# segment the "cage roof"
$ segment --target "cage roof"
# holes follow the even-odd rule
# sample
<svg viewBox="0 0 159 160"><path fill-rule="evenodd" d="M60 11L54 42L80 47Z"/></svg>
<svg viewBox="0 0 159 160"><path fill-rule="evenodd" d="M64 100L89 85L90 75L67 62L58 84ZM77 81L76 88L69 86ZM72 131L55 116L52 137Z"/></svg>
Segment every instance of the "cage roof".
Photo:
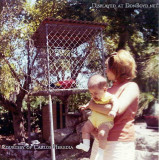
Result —
<svg viewBox="0 0 159 160"><path fill-rule="evenodd" d="M62 19L46 18L40 25L36 31L33 35L32 38L34 41L35 47L46 47L47 43L47 35L50 40L51 38L50 43L54 45L54 47L62 47L66 48L70 47L74 48L83 43L87 41L93 36L97 34L107 26L107 24L105 23L100 23L88 21L80 21L68 19ZM47 25L47 29L46 31L46 27Z"/></svg>
<svg viewBox="0 0 159 160"><path fill-rule="evenodd" d="M43 26L41 25L50 24L65 24L65 25L69 24L74 25L78 25L79 27L79 25L83 26L92 27L97 27L104 28L108 25L105 23L99 23L91 21L83 21L79 20L65 19L60 19L50 18L46 18L45 21L44 19L35 33L35 35L37 31L38 33L39 28Z"/></svg>

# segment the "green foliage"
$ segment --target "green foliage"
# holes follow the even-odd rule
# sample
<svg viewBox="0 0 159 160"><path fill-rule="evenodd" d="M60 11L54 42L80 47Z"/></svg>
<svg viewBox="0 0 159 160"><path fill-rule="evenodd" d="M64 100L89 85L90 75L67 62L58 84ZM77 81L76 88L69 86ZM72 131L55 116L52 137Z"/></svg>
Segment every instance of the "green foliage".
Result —
<svg viewBox="0 0 159 160"><path fill-rule="evenodd" d="M8 113L7 109L6 111L1 105L0 107L0 114L2 115L4 113Z"/></svg>
<svg viewBox="0 0 159 160"><path fill-rule="evenodd" d="M31 110L31 122L30 127L31 125L31 131L34 132L35 130L35 128L40 128L41 131L42 129L42 111L40 107L41 106L37 106L37 108ZM24 116L24 124L27 131L28 129L28 113L26 109L23 114Z"/></svg>
<svg viewBox="0 0 159 160"><path fill-rule="evenodd" d="M77 111L79 106L87 103L90 101L91 97L89 93L90 92L85 92L87 93L83 93L70 95L69 100L68 104L69 102L69 110L70 112ZM56 103L57 101L62 104L63 103L62 100L61 100L57 97L53 97L53 103Z"/></svg>
<svg viewBox="0 0 159 160"><path fill-rule="evenodd" d="M40 108L45 105L48 104L48 98L43 96L35 96L37 97L33 96L31 96L29 97L30 101L30 106L32 111L33 110L39 108ZM24 110L28 111L26 110L28 110L27 105L27 100L24 100L23 102L23 106Z"/></svg>
<svg viewBox="0 0 159 160"><path fill-rule="evenodd" d="M88 103L91 98L90 94L88 93L90 92L86 92L86 93L75 94L70 96L69 103L69 111L75 111L79 109L77 108L81 105Z"/></svg>
<svg viewBox="0 0 159 160"><path fill-rule="evenodd" d="M158 81L159 69L159 62L158 64L159 60L159 55L157 54L155 55L153 55L146 61L145 66L143 73L143 76L146 78L150 78L155 81Z"/></svg>
<svg viewBox="0 0 159 160"><path fill-rule="evenodd" d="M158 83L159 67L158 60L159 62L158 52L158 48L153 45L150 43L145 50L142 51L141 54L140 58L138 62L138 74L136 80L136 81L139 85L141 92L146 92L152 94L157 100L158 94Z"/></svg>
<svg viewBox="0 0 159 160"><path fill-rule="evenodd" d="M65 0L62 1L58 0L52 0L37 0L35 4L31 6L29 2L28 4L28 1L24 2L23 5L24 14L23 15L24 21L26 25L27 28L26 33L31 35L35 32L37 28L44 19L52 17L57 18L61 18L61 17L58 13L60 9L61 11L66 4L68 2Z"/></svg>
<svg viewBox="0 0 159 160"><path fill-rule="evenodd" d="M139 108L137 112L136 117L138 117L142 116L145 110L148 109L150 102L153 102L155 100L154 96L150 93L141 93L140 96L139 104Z"/></svg>
<svg viewBox="0 0 159 160"><path fill-rule="evenodd" d="M20 58L17 54L16 50L24 48L24 44L21 42L25 41L21 39L21 30L23 25L23 21L18 16L20 15L22 7L21 5L22 5L20 1L13 2L8 3L4 3L3 9L0 15L0 55L1 53L0 60L1 65L0 72L1 76L0 83L0 91L8 100L10 96L15 90L15 86L17 85L17 79L15 79L15 74L10 70L10 66L12 68L20 79L24 78L19 70L20 68L19 66L24 62L20 63ZM24 53L21 53L20 56L24 57Z"/></svg>
<svg viewBox="0 0 159 160"><path fill-rule="evenodd" d="M9 65L4 64L1 66L0 73L1 76L0 81L0 92L4 94L3 95L9 99L10 96L12 92L14 92L15 87L16 83L15 85L15 79L13 78L8 66ZM6 80L7 78L7 82Z"/></svg>

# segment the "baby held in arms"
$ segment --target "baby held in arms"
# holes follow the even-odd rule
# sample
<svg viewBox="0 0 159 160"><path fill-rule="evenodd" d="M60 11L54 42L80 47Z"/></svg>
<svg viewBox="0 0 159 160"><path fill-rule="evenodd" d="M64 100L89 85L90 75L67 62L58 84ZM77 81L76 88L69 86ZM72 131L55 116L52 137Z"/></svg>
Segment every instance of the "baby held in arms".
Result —
<svg viewBox="0 0 159 160"><path fill-rule="evenodd" d="M87 152L90 148L90 135L96 127L98 130L98 137L99 145L97 154L95 160L103 160L104 150L106 146L105 140L107 139L107 138L109 130L113 127L114 121L114 117L116 116L118 109L118 107L117 98L111 94L107 92L107 84L106 79L102 76L98 74L91 76L88 81L88 88L91 95L93 101L97 104L112 104L112 108L108 115L104 114L94 111L92 111L91 115L88 119L84 125L82 129L82 136L83 142L76 146L77 149L80 149ZM83 110L89 108L89 103L79 108Z"/></svg>

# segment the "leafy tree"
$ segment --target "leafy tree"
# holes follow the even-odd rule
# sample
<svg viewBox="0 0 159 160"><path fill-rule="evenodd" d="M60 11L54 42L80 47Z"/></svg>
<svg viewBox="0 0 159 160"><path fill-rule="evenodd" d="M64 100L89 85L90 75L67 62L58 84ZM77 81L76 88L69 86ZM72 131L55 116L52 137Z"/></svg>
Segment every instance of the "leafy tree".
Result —
<svg viewBox="0 0 159 160"><path fill-rule="evenodd" d="M25 134L23 111L24 100L25 102L26 97L29 92L31 81L31 72L34 65L36 54L32 51L29 50L31 43L29 40L32 35L36 30L39 25L43 19L53 16L59 9L58 7L66 4L60 1L51 1L37 0L35 5L31 6L25 1L18 0L10 1L12 0L5 1L1 1L2 6L0 9L0 63L0 72L1 76L0 83L1 83L0 90L0 105L4 107L6 110L11 111L13 118L13 125L15 138L18 142L24 140Z"/></svg>
<svg viewBox="0 0 159 160"><path fill-rule="evenodd" d="M21 83L20 85L20 80L21 76L20 71L16 71L19 73L17 74L15 70L16 69L14 63L13 65L13 60L14 52L16 49L15 43L16 44L15 40L17 40L17 44L21 45L18 42L18 36L20 39L20 34L18 26L21 23L18 20L17 13L18 15L21 10L20 6L19 8L20 1L15 1L17 2L4 3L0 16L1 24L0 22L1 28L0 34L1 42L0 48L1 58L1 82L0 91L1 89L0 98L0 104L6 109L12 112L13 118L13 122L14 130L20 132L15 132L15 136L16 138L20 138L24 137L23 117L22 114L22 100L25 95L26 83L22 85ZM21 87L16 90L16 86L17 84ZM16 94L17 98L18 99L11 98L9 97L14 97ZM17 26L16 28L14 27Z"/></svg>
<svg viewBox="0 0 159 160"><path fill-rule="evenodd" d="M23 140L25 136L24 120L23 115L23 101L25 97L29 91L29 85L31 82L30 74L31 76L31 66L33 66L34 61L31 62L28 59L29 54L32 55L28 50L27 42L32 32L33 31L28 28L37 24L26 25L26 20L29 21L30 17L27 17L28 13L25 12L27 8L24 8L26 4L19 1L4 1L3 6L3 10L1 11L0 18L1 21L0 26L0 37L1 41L0 50L1 55L0 59L1 63L0 68L1 77L0 82L1 82L0 91L0 105L6 109L12 112L13 119L13 123L15 139L19 141ZM37 27L36 25L34 29ZM29 65L30 62L30 66Z"/></svg>

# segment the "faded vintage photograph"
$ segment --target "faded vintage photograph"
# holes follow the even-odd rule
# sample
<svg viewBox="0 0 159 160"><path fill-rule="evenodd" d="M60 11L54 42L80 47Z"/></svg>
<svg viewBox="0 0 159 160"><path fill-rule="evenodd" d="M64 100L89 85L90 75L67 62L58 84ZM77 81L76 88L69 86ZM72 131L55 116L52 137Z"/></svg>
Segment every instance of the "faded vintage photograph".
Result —
<svg viewBox="0 0 159 160"><path fill-rule="evenodd" d="M159 62L159 30L159 0L88 0L0 0L0 160L158 160L159 156L158 148L159 138L158 129L159 111L158 88Z"/></svg>

